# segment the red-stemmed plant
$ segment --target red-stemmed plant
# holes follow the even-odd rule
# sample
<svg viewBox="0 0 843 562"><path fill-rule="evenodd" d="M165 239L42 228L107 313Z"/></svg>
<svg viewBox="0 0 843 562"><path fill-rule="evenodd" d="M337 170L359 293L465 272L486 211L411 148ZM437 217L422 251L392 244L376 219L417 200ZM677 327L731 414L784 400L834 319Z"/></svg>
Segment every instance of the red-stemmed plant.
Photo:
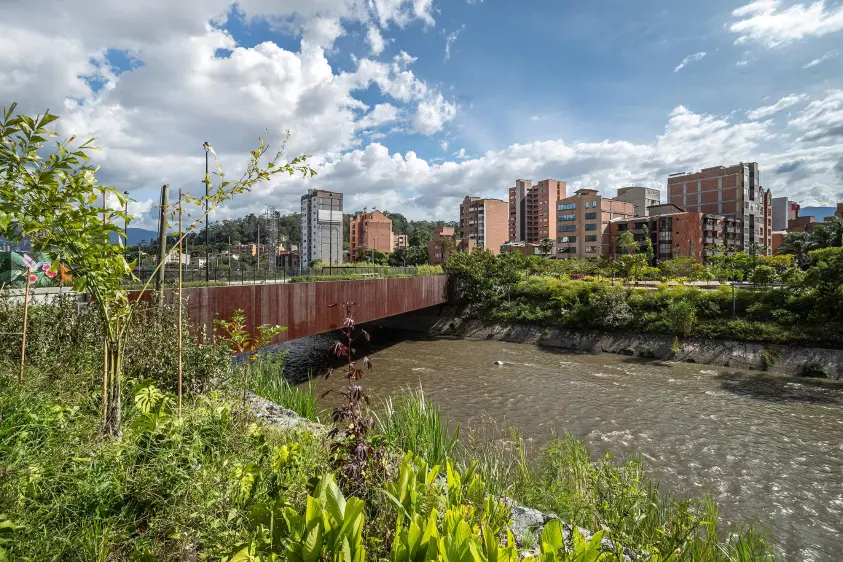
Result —
<svg viewBox="0 0 843 562"><path fill-rule="evenodd" d="M364 371L372 368L372 361L366 356L359 360L354 359L355 351L354 342L362 337L368 342L371 336L363 329L356 326L354 309L357 305L351 301L340 305L331 305L331 307L342 307L345 314L340 338L331 345L330 352L338 358L345 360L344 376L346 380L346 388L341 393L344 401L332 411L332 419L335 425L329 435L334 440L331 449L334 465L339 477L340 483L346 492L361 496L365 495L372 473L382 465L382 452L372 446L367 437L374 424L374 420L364 405L369 403L369 399L360 383ZM328 368L322 375L327 379L333 372L334 368Z"/></svg>

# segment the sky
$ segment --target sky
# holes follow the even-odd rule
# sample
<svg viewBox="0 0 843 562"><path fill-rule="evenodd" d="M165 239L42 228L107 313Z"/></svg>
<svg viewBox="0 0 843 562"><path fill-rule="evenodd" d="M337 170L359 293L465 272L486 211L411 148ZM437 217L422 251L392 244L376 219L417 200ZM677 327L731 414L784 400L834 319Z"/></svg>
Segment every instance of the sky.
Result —
<svg viewBox="0 0 843 562"><path fill-rule="evenodd" d="M227 175L238 176L261 136L277 149L289 130L286 157L305 155L318 175L311 179L278 177L236 197L214 213L212 220L237 217L272 205L284 212L297 211L308 187L344 192L346 212L366 207L399 212L412 219L456 220L460 201L468 194L505 199L516 178L565 180L569 190L591 186L612 197L621 185L644 185L664 190L668 174L757 160L763 186L808 206L843 202L843 2L772 0L593 0L193 0L127 2L111 0L0 0L0 106L17 100L20 110L34 115L48 109L62 117L56 124L61 135L97 138L100 181L130 193L134 227L154 227L160 186L203 192L204 140L212 144Z"/></svg>

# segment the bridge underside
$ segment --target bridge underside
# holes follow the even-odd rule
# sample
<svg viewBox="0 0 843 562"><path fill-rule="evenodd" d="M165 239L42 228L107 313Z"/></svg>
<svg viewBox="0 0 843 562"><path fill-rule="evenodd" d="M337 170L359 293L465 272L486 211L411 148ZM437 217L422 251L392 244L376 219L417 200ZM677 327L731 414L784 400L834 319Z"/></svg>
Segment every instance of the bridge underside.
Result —
<svg viewBox="0 0 843 562"><path fill-rule="evenodd" d="M438 276L340 281L190 288L182 289L186 303L185 310L195 329L207 328L207 333L212 333L214 318L230 319L233 312L239 308L245 311L248 331L255 333L256 327L263 324L280 325L288 328L273 339L273 343L289 341L333 330L342 326L344 315L343 303L353 302L356 323L369 322L445 303L447 299L447 276ZM175 292L170 292L167 299L175 299Z"/></svg>

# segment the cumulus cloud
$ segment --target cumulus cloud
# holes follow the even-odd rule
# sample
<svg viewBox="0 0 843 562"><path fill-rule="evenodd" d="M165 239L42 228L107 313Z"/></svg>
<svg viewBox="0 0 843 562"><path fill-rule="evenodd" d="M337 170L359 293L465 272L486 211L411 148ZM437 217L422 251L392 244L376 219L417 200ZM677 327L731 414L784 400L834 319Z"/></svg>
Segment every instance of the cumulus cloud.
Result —
<svg viewBox="0 0 843 562"><path fill-rule="evenodd" d="M819 37L843 30L843 6L827 7L825 0L818 0L808 4L799 3L783 9L780 0L756 0L732 11L732 15L737 20L729 26L730 31L738 35L736 43L756 42L769 47L773 47L789 43L813 36Z"/></svg>
<svg viewBox="0 0 843 562"><path fill-rule="evenodd" d="M773 105L761 107L747 112L747 117L751 120L758 120L768 118L783 110L791 107L807 99L808 96L803 94L791 94L782 98Z"/></svg>
<svg viewBox="0 0 843 562"><path fill-rule="evenodd" d="M683 60L676 68L675 66L674 72L678 72L690 64L702 60L706 56L706 52L698 52L685 57Z"/></svg>
<svg viewBox="0 0 843 562"><path fill-rule="evenodd" d="M367 41L373 55L379 55L385 50L386 42L378 28L373 25L370 25L367 30Z"/></svg>
<svg viewBox="0 0 843 562"><path fill-rule="evenodd" d="M832 147L831 143L843 143L843 90L830 90L824 98L813 101L796 117L789 121L788 126L803 133L797 140L805 143L821 142Z"/></svg>

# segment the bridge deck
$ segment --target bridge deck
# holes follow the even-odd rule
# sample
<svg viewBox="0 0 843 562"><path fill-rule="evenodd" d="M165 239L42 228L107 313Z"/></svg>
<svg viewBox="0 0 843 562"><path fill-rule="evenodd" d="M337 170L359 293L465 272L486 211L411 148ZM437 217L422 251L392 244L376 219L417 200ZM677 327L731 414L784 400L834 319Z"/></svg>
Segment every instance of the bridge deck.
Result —
<svg viewBox="0 0 843 562"><path fill-rule="evenodd" d="M272 343L279 343L330 331L341 326L344 316L343 308L330 305L355 302L355 320L360 323L372 321L444 303L447 301L447 276L438 275L417 277L255 285L190 288L183 289L186 305L186 313L196 328L206 327L211 333L215 316L228 320L235 309L245 310L249 330L254 333L256 326L263 324L281 325L289 328L274 339ZM173 299L176 294L168 291L168 299Z"/></svg>

